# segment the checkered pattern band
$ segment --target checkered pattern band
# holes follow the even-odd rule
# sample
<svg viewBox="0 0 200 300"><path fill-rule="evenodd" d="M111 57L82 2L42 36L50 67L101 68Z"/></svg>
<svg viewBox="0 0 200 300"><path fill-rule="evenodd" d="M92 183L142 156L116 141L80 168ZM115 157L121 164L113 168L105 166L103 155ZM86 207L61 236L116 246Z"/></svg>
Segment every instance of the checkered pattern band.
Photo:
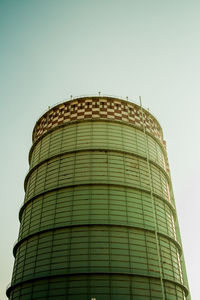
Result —
<svg viewBox="0 0 200 300"><path fill-rule="evenodd" d="M152 134L160 140L164 144L162 135L162 131L159 124L153 116L144 109L142 114L141 107L133 103L118 99L112 98L94 97L84 98L79 98L75 100L68 101L57 106L51 109L38 120L34 129L33 136L33 141L36 141L40 136L48 131L48 130L60 125L66 123L77 120L90 119L110 119L117 120L133 124L139 127L143 128L145 126L146 131Z"/></svg>

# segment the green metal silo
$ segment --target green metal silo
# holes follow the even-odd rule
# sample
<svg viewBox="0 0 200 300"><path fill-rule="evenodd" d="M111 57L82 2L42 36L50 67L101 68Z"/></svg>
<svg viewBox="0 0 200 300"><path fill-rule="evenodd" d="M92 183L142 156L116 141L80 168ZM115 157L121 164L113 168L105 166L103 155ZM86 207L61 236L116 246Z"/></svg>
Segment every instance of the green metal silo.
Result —
<svg viewBox="0 0 200 300"><path fill-rule="evenodd" d="M6 292L10 300L40 299L95 300L136 300L159 299L182 300L190 300L182 250L165 144L161 127L158 122L150 113L134 103L111 97L83 97L64 102L50 109L37 121L33 131L33 144L29 154L30 169L25 179L25 199L19 214L21 224L18 240L14 247L15 261L11 285Z"/></svg>

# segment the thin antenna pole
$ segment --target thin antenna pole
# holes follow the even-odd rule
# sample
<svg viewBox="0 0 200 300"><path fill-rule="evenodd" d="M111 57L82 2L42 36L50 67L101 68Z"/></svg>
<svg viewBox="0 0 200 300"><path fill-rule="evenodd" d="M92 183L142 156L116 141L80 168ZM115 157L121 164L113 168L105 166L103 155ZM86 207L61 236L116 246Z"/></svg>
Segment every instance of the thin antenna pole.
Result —
<svg viewBox="0 0 200 300"><path fill-rule="evenodd" d="M142 100L140 95L139 98L139 99L141 111L142 111ZM143 112L142 113L143 115Z"/></svg>

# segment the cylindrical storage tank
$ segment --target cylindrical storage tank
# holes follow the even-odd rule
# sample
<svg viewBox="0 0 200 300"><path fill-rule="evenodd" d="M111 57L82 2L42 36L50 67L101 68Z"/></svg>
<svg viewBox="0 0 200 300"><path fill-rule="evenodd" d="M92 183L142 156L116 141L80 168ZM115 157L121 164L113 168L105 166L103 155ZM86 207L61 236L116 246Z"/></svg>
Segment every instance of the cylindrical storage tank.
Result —
<svg viewBox="0 0 200 300"><path fill-rule="evenodd" d="M161 127L158 122L150 113L134 103L111 97L84 97L65 102L50 109L38 120L33 131L33 144L29 154L30 169L25 179L25 199L19 214L21 224L18 240L14 247L15 261L11 285L6 292L10 300L36 299L101 300L153 300L160 299L181 300L190 299L172 189L166 150Z"/></svg>

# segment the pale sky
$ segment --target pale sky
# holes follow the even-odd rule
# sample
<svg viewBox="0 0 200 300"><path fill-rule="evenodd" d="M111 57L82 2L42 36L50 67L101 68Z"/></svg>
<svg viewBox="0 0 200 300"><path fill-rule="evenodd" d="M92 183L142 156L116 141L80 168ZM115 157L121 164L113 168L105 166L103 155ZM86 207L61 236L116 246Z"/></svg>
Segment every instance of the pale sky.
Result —
<svg viewBox="0 0 200 300"><path fill-rule="evenodd" d="M199 116L200 106L200 2L192 0L63 0L0 0L0 109L1 113L0 150L0 180L2 184L0 191L0 232L1 236L0 259L0 300L6 300L5 292L6 286L11 280L13 264L12 247L18 236L19 225L18 213L24 198L23 182L28 169L28 152L31 146L32 129L39 116L50 106L70 98L70 95L96 94L99 90L104 94L126 97L138 103L138 98L141 94L144 107L148 107L162 125L167 145L173 185L192 300L199 300L200 241L199 237L200 219L200 205L198 188L200 175L200 140L199 136L200 122Z"/></svg>

